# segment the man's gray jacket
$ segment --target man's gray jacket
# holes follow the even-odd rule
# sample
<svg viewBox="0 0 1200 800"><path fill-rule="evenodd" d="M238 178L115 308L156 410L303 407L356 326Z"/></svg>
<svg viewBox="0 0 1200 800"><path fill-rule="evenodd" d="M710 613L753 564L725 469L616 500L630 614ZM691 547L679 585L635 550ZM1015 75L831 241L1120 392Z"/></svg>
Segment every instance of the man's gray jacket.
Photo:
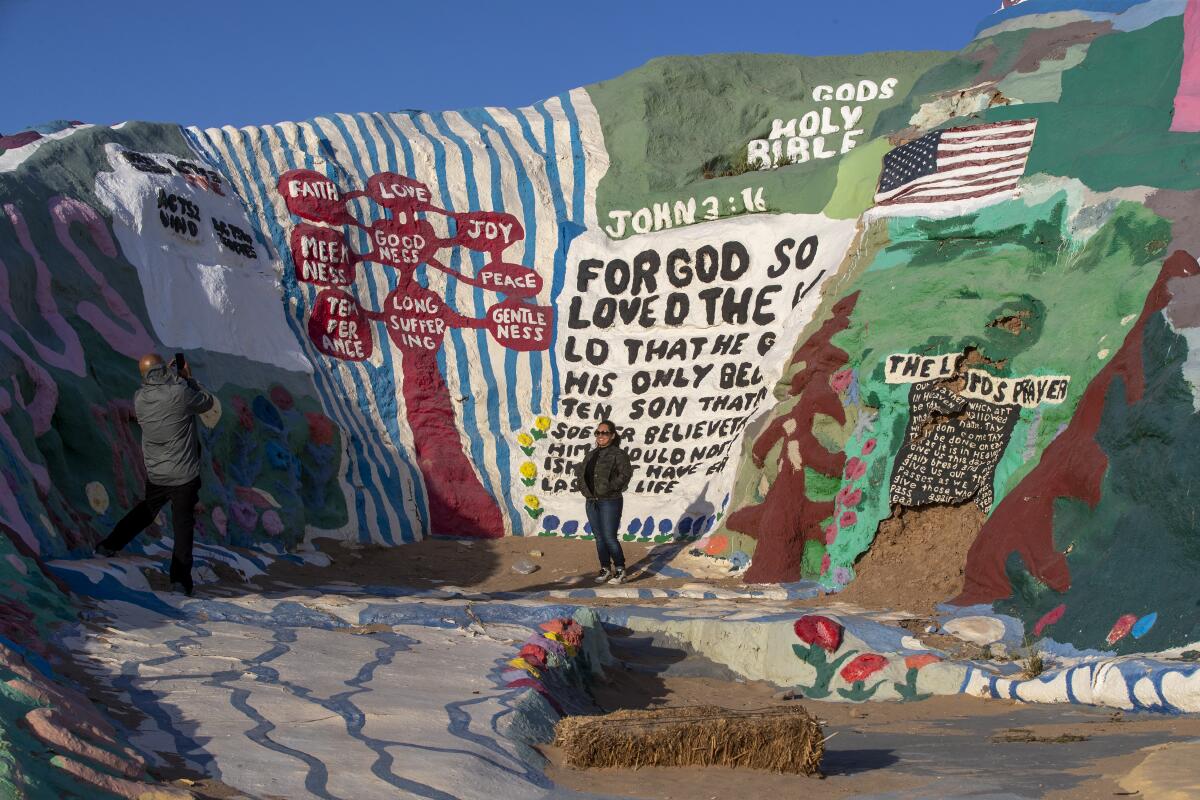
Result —
<svg viewBox="0 0 1200 800"><path fill-rule="evenodd" d="M196 415L208 410L214 406L213 397L193 380L180 377L162 366L150 369L144 377L141 388L135 393L134 404L137 419L142 429L142 448L148 479L152 483L163 486L179 486L198 478L200 474L200 451Z"/></svg>

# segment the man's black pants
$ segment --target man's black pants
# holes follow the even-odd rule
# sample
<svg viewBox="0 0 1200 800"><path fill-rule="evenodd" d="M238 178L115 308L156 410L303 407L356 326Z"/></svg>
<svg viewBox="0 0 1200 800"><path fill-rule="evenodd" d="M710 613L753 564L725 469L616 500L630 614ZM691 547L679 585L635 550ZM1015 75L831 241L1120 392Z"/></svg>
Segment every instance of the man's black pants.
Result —
<svg viewBox="0 0 1200 800"><path fill-rule="evenodd" d="M170 569L170 580L181 584L190 592L193 586L191 573L195 510L202 480L198 477L187 483L177 486L163 486L147 481L145 499L139 503L117 523L112 532L99 544L115 551L123 549L128 543L153 522L164 505L169 501L172 509L174 538L174 546Z"/></svg>

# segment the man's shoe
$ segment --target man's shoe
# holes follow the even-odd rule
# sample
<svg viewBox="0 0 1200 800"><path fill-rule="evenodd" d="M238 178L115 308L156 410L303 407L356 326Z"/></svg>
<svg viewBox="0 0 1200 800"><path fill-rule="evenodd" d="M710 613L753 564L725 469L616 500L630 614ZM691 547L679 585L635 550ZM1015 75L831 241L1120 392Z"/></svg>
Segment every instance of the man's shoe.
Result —
<svg viewBox="0 0 1200 800"><path fill-rule="evenodd" d="M627 578L626 573L624 568L617 568L612 577L607 582L610 584L622 584L626 582Z"/></svg>
<svg viewBox="0 0 1200 800"><path fill-rule="evenodd" d="M179 582L172 582L170 586L172 591L183 594L189 597L191 597L193 593L192 587L188 587Z"/></svg>
<svg viewBox="0 0 1200 800"><path fill-rule="evenodd" d="M118 553L118 551L112 549L102 544L97 544L95 547L95 554L98 556L108 558L115 557Z"/></svg>
<svg viewBox="0 0 1200 800"><path fill-rule="evenodd" d="M595 583L603 583L610 580L613 574L608 567L602 568L595 578Z"/></svg>

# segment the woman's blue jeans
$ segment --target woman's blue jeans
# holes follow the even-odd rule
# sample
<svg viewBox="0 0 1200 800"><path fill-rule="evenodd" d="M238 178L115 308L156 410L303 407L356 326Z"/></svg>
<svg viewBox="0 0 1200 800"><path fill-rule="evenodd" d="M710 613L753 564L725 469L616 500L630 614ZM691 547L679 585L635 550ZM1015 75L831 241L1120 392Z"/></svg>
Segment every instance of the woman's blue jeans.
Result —
<svg viewBox="0 0 1200 800"><path fill-rule="evenodd" d="M586 499L585 504L586 515L594 535L601 568L608 568L610 564L619 569L624 569L625 561L618 537L618 531L623 505L623 498L614 498L610 499Z"/></svg>

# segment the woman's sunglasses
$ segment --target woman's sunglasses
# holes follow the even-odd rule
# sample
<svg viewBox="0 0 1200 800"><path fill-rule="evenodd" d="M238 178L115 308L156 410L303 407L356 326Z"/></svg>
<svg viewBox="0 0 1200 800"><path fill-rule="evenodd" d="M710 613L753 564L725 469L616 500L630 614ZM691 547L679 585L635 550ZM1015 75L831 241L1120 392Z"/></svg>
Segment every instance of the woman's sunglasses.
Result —
<svg viewBox="0 0 1200 800"><path fill-rule="evenodd" d="M597 430L594 434L595 437L611 437L613 434L613 432L608 430Z"/></svg>

